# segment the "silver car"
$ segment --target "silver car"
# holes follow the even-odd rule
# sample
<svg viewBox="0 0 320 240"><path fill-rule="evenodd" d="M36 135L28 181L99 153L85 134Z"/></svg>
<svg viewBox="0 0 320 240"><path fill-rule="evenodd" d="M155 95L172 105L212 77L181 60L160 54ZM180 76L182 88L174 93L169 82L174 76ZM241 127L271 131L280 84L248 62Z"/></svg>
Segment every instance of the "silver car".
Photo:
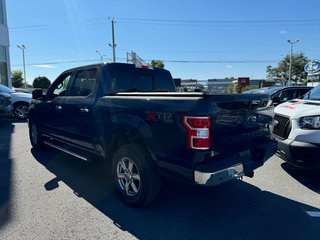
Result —
<svg viewBox="0 0 320 240"><path fill-rule="evenodd" d="M11 98L10 94L1 92L0 95L0 119L9 117L13 116L13 106L11 104Z"/></svg>

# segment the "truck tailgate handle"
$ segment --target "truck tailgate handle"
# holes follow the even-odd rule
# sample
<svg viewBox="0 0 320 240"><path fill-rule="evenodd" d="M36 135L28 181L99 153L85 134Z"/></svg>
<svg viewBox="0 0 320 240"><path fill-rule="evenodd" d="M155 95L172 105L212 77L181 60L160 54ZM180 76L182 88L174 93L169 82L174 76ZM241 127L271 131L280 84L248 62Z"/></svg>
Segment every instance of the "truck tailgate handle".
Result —
<svg viewBox="0 0 320 240"><path fill-rule="evenodd" d="M80 110L81 113L88 113L90 110L89 109L85 107L81 107Z"/></svg>

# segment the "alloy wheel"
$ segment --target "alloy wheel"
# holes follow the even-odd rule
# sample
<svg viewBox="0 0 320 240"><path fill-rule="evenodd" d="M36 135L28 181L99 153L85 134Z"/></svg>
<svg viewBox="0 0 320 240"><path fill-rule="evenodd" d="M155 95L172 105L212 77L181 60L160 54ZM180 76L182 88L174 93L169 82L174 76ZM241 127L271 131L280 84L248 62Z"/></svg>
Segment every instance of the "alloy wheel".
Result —
<svg viewBox="0 0 320 240"><path fill-rule="evenodd" d="M15 108L15 113L16 117L20 119L24 119L27 118L29 109L28 106L24 105L20 105Z"/></svg>
<svg viewBox="0 0 320 240"><path fill-rule="evenodd" d="M121 189L129 196L134 196L138 194L141 186L141 180L138 168L137 167L133 160L130 159L125 157L120 160L117 165L117 177L118 183Z"/></svg>

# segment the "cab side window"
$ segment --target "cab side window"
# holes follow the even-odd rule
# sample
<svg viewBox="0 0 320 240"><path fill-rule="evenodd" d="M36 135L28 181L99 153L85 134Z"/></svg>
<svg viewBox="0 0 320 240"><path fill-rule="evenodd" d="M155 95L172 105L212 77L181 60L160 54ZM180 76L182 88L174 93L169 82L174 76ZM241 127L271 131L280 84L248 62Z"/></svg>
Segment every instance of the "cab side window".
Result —
<svg viewBox="0 0 320 240"><path fill-rule="evenodd" d="M61 83L56 87L58 88L55 88L53 93L56 95L61 96L65 96L68 84L71 77L71 75L68 75L67 77L63 79Z"/></svg>
<svg viewBox="0 0 320 240"><path fill-rule="evenodd" d="M91 94L93 90L95 82L97 69L86 69L88 70L83 70L78 72L75 77L73 85L70 92L70 96L87 96Z"/></svg>
<svg viewBox="0 0 320 240"><path fill-rule="evenodd" d="M52 85L47 94L47 99L50 100L51 100L59 96L66 96L67 90L70 83L71 75L71 73L67 73L67 74L60 76Z"/></svg>

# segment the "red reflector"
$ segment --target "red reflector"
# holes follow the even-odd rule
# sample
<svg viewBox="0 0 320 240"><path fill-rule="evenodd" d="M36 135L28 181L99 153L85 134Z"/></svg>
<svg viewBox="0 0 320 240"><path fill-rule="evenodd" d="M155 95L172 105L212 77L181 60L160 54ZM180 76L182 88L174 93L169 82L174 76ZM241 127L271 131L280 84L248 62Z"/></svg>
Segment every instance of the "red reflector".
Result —
<svg viewBox="0 0 320 240"><path fill-rule="evenodd" d="M209 148L210 144L209 138L193 138L193 146L196 150L197 149Z"/></svg>
<svg viewBox="0 0 320 240"><path fill-rule="evenodd" d="M210 148L211 138L211 133L210 135L211 127L211 118L209 117L201 117L183 116L182 119L183 124L186 128L187 129L188 147L192 149L200 149L205 150Z"/></svg>

